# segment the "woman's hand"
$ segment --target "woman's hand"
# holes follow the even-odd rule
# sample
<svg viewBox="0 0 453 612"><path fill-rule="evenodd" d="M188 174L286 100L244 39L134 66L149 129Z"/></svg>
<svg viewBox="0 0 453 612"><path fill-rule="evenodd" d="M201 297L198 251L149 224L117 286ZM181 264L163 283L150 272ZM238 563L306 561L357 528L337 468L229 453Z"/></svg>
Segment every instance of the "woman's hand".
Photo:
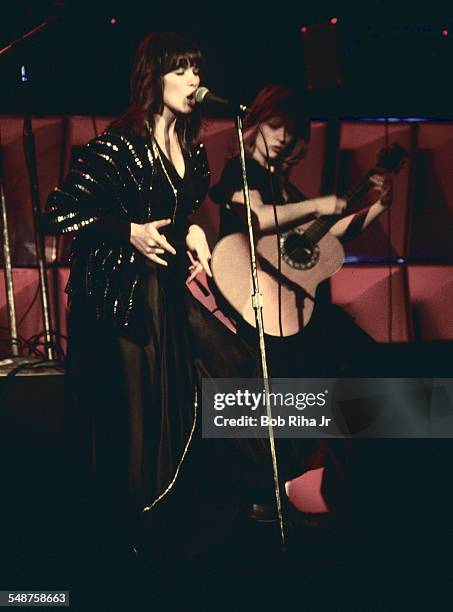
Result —
<svg viewBox="0 0 453 612"><path fill-rule="evenodd" d="M186 244L188 248L187 253L191 263L189 267L190 276L186 282L191 282L201 270L205 270L206 274L212 278L212 275L209 264L209 260L211 259L211 253L206 238L204 230L199 225L191 225L186 237Z"/></svg>
<svg viewBox="0 0 453 612"><path fill-rule="evenodd" d="M346 200L339 198L335 195L330 195L322 197L316 199L316 208L314 213L316 217L332 215L337 215L342 214L346 207Z"/></svg>
<svg viewBox="0 0 453 612"><path fill-rule="evenodd" d="M174 255L176 252L172 245L168 242L165 236L159 233L159 230L171 223L171 219L163 219L155 221L141 224L131 223L131 229L130 240L131 244L145 256L152 261L160 265L167 266L167 262L159 256L166 252Z"/></svg>
<svg viewBox="0 0 453 612"><path fill-rule="evenodd" d="M393 198L393 180L392 176L388 172L383 174L375 174L369 177L370 182L374 184L376 189L379 194L379 199L382 205L387 208L392 204Z"/></svg>

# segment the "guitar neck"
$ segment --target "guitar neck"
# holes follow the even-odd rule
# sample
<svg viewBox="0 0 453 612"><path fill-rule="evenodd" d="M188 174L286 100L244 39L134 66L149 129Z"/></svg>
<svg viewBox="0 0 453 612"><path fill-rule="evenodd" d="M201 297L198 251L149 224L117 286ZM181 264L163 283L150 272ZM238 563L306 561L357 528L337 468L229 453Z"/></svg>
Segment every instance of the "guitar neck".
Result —
<svg viewBox="0 0 453 612"><path fill-rule="evenodd" d="M325 216L318 219L307 229L305 233L312 242L316 244L335 224L340 219L336 216ZM359 201L369 190L374 185L369 179L370 176L375 173L377 169L373 168L362 178L360 182L344 194L342 197L346 200L347 208Z"/></svg>

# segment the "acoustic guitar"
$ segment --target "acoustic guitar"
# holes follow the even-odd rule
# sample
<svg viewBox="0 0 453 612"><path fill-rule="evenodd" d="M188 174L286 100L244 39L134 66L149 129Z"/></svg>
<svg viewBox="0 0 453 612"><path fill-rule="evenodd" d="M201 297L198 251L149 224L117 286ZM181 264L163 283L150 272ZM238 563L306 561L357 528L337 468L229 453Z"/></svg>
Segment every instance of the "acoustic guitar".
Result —
<svg viewBox="0 0 453 612"><path fill-rule="evenodd" d="M344 250L338 239L328 231L339 220L340 216L324 216L277 235L266 235L257 239L256 254L260 291L263 298L263 310L264 330L269 335L288 336L298 333L310 320L314 307L316 291L319 283L332 276L343 266ZM234 233L220 240L212 253L211 268L216 286L225 299L250 324L255 326L255 314L252 305L252 280L248 236L244 233ZM347 203L346 210L366 194L374 185L369 179L373 174L385 172L398 173L407 155L404 148L395 143L379 152L377 164L356 185L343 196Z"/></svg>

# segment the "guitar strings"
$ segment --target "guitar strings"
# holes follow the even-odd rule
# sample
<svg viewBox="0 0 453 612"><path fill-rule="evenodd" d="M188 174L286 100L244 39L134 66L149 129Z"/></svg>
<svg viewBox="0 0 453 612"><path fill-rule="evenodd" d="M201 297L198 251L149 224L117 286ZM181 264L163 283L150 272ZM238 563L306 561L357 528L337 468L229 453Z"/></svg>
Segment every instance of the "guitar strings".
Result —
<svg viewBox="0 0 453 612"><path fill-rule="evenodd" d="M316 221L304 232L304 236L308 237L309 240L316 244L337 220L338 219L326 218L321 218ZM359 181L360 182L345 193L344 197L347 201L348 205L355 199L363 196L369 188L371 184L369 178L375 171L376 165ZM288 259L297 252L298 248L296 245L293 249L287 252ZM387 138L386 148L388 148L388 133Z"/></svg>
<svg viewBox="0 0 453 612"><path fill-rule="evenodd" d="M269 151L267 142L261 128L261 126L258 122L258 129L261 135L265 147L267 168L269 175L269 180L271 195L271 201L273 209L276 230L277 252L278 288L278 319L280 336L283 336L282 313L282 285L281 280L282 251L280 239L280 231L276 207L274 187L272 177ZM388 334L389 342L392 342L393 330L393 294L391 252L391 215L389 208L387 220L388 244L388 260L389 264L388 283ZM311 240L315 245L338 219L330 220L319 218L303 234ZM369 187L369 181L372 171L369 171L359 183L348 191L344 196L347 202L347 206L351 205L352 200L361 195L362 191L366 192ZM387 118L384 125L385 135L385 147L389 148L389 126ZM294 256L298 249L296 244L287 254L288 259Z"/></svg>

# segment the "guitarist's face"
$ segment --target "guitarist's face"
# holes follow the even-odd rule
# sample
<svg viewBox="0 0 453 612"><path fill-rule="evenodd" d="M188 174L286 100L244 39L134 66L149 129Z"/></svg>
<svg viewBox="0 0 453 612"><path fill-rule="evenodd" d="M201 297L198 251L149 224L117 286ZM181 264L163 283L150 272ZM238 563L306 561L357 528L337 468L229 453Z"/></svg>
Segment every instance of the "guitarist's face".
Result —
<svg viewBox="0 0 453 612"><path fill-rule="evenodd" d="M256 136L254 156L257 161L265 166L267 155L265 141L267 144L268 152L270 161L275 161L283 156L293 139L293 135L283 123L278 119L268 121L261 124L262 134L258 131ZM264 143L263 136L265 140Z"/></svg>

